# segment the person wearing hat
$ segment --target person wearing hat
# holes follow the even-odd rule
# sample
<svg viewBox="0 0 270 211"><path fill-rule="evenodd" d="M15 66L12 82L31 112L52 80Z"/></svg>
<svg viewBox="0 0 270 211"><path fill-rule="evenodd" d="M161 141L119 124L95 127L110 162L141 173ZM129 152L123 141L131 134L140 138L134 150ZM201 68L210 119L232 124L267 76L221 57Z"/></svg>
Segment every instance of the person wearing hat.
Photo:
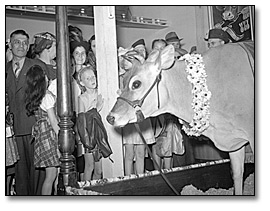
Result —
<svg viewBox="0 0 270 211"><path fill-rule="evenodd" d="M217 46L225 44L229 42L229 37L227 33L228 32L226 32L221 29L218 29L217 28L209 30L208 37L209 38L205 38L205 42L206 40L208 43L208 48L212 48Z"/></svg>
<svg viewBox="0 0 270 211"><path fill-rule="evenodd" d="M132 48L134 48L134 50L138 52L145 60L147 56L147 54L145 44L145 43L144 39L140 39L138 40L132 44Z"/></svg>
<svg viewBox="0 0 270 211"><path fill-rule="evenodd" d="M182 48L180 41L184 39L183 38L179 38L176 33L177 32L169 32L165 37L165 39L169 46L169 44L170 44L174 46L176 48L174 49L179 49L178 52L180 52L180 56L182 56L186 54L187 53L189 52L187 51L186 50Z"/></svg>

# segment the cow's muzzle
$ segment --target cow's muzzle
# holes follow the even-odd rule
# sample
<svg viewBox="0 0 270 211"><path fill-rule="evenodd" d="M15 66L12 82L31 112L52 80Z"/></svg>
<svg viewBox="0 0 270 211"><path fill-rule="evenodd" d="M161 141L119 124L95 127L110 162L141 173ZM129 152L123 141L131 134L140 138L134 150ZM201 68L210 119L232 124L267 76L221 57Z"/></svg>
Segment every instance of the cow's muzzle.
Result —
<svg viewBox="0 0 270 211"><path fill-rule="evenodd" d="M151 91L155 85L157 85L158 107L159 109L160 105L159 94L158 85L161 79L161 70L160 72L157 76L155 80L148 90L140 100L136 100L132 101L121 96L116 99L118 100L122 100L127 103L132 107L135 109L135 113L137 118L137 122L142 122L145 118L141 110L141 108L145 99ZM114 123L115 119L113 116L109 115L108 115L106 119L112 126Z"/></svg>

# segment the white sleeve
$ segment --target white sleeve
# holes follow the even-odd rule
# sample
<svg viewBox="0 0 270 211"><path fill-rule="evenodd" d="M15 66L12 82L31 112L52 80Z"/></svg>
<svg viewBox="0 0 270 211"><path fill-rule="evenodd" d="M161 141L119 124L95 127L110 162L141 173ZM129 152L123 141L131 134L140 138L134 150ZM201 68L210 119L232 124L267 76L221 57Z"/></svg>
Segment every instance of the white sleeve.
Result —
<svg viewBox="0 0 270 211"><path fill-rule="evenodd" d="M40 106L43 110L47 111L49 109L54 107L55 105L55 99L53 95L47 92L44 97L42 101Z"/></svg>
<svg viewBox="0 0 270 211"><path fill-rule="evenodd" d="M57 96L57 79L55 79L51 81L49 86L48 89L50 91L56 96Z"/></svg>

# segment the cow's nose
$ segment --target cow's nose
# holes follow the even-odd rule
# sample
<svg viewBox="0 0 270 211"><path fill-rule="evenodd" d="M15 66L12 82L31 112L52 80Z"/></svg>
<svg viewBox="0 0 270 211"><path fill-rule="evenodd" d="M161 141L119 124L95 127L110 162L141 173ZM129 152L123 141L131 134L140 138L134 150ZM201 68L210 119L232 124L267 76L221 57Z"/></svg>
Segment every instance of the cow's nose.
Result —
<svg viewBox="0 0 270 211"><path fill-rule="evenodd" d="M114 124L115 117L111 115L108 115L106 118L108 122L112 125Z"/></svg>

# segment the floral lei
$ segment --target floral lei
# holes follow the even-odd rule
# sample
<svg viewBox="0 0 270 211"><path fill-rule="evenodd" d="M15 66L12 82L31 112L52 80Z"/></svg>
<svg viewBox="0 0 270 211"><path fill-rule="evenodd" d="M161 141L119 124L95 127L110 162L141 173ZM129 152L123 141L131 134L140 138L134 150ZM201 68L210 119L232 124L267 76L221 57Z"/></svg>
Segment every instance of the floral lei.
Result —
<svg viewBox="0 0 270 211"><path fill-rule="evenodd" d="M186 71L188 74L187 78L192 84L192 93L193 97L191 106L192 106L194 113L193 119L189 125L183 125L183 129L187 135L194 136L200 136L204 130L205 130L209 127L210 111L209 113L211 93L208 89L206 82L207 75L205 71L205 66L203 62L202 56L198 54L186 54L178 60L185 60L186 64Z"/></svg>

